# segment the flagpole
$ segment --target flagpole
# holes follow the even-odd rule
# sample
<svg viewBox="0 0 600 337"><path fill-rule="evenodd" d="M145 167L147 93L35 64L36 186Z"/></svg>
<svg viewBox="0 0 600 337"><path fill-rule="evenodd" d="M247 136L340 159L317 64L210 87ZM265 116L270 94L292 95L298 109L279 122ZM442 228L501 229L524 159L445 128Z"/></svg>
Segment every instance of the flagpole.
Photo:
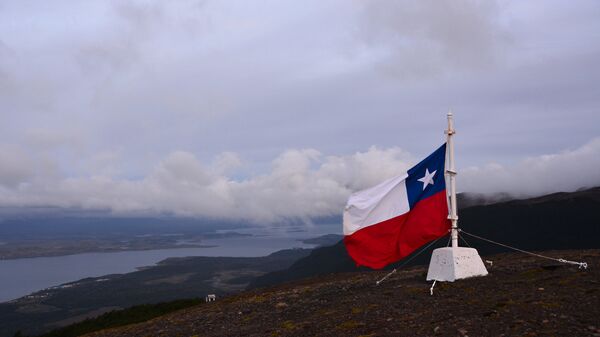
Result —
<svg viewBox="0 0 600 337"><path fill-rule="evenodd" d="M458 239L456 185L455 180L456 172L454 164L454 150L453 137L455 133L453 119L453 115L450 110L447 115L448 129L444 131L447 136L447 141L446 145L447 155L446 167L445 171L447 190L449 189L449 202L450 204L448 217L451 221L451 235L452 247L445 247L436 249L433 251L426 279L434 282L430 291L433 295L433 287L436 281L448 281L452 282L459 279L477 276L484 276L488 274L484 264L476 249L469 247L458 247Z"/></svg>
<svg viewBox="0 0 600 337"><path fill-rule="evenodd" d="M448 162L446 172L450 185L450 208L448 218L452 223L451 231L452 247L458 247L458 230L457 223L458 219L456 201L456 186L455 179L456 173L454 163L454 155L453 136L455 133L453 119L453 115L450 110L447 115L448 129L444 131L447 135L447 144Z"/></svg>

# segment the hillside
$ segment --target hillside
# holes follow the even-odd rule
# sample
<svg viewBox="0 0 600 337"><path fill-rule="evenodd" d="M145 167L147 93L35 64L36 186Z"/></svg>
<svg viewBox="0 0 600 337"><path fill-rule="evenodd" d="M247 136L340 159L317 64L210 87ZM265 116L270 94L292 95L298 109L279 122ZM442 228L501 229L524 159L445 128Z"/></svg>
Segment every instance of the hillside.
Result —
<svg viewBox="0 0 600 337"><path fill-rule="evenodd" d="M203 296L208 293L216 293L220 296L234 294L246 289L265 287L316 276L347 272L366 271L366 268L357 268L347 254L342 241L330 246L325 246L312 250L285 250L262 258L218 258L200 257L169 259L156 266L131 273L85 279L57 288L44 290L11 302L0 304L0 335L11 336L17 329L30 334L69 324L87 317L96 316L111 310L136 305ZM582 249L599 248L600 228L600 188L570 193L558 193L536 198L487 204L482 197L471 198L470 206L460 209L460 226L466 231L529 250L570 249ZM432 248L446 245L447 237L405 265L403 261L389 267L402 266L402 271L411 266L428 264ZM486 255L502 252L501 248L476 239L466 237L470 244L476 247L482 255ZM306 240L312 243L326 245L339 240L339 236L329 235Z"/></svg>
<svg viewBox="0 0 600 337"><path fill-rule="evenodd" d="M0 304L0 336L11 336L18 330L25 334L35 334L66 325L113 310L137 305L197 297L202 298L211 292L221 296L243 290L253 278L268 272L287 268L295 261L308 255L309 249L292 249L279 251L264 257L192 257L167 259L154 266L144 268L135 272L83 279L60 286L42 290L16 300Z"/></svg>
<svg viewBox="0 0 600 337"><path fill-rule="evenodd" d="M493 256L493 264L487 277L462 280L452 283L441 283L436 286L434 296L429 295L430 283L425 281L426 267L416 267L402 270L378 286L374 282L386 272L363 272L328 275L269 288L252 290L218 301L183 310L139 324L93 333L85 336L94 337L175 336L380 336L491 336L580 336L600 334L600 306L600 250L545 252L549 255L588 262L589 269L581 270L576 267L556 264L515 253Z"/></svg>
<svg viewBox="0 0 600 337"><path fill-rule="evenodd" d="M468 207L459 209L459 227L467 232L527 250L570 249L579 249L600 248L600 187L571 193L557 193L535 198ZM283 282L336 272L350 272L364 269L358 268L348 255L342 242L332 246L319 248L312 251L310 255L297 261L285 270L272 272L256 278L251 284L249 288L268 286ZM485 255L508 251L504 248L465 236L467 242L478 249L481 255ZM442 239L411 261L408 265L428 264L432 249L447 245L447 239ZM388 269L405 263L401 262L388 267ZM464 246L467 243L461 240L460 244Z"/></svg>

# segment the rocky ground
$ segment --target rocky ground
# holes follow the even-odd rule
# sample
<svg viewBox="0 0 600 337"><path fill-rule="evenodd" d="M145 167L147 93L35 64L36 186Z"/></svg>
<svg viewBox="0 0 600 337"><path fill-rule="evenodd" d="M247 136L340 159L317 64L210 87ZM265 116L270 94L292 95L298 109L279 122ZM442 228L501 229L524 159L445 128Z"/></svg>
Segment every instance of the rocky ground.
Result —
<svg viewBox="0 0 600 337"><path fill-rule="evenodd" d="M493 261L489 276L458 281L454 283L437 283L432 297L429 292L430 283L425 281L426 267L416 267L396 273L377 287L374 282L387 272L367 272L338 274L291 283L267 289L258 289L160 317L144 323L94 333L90 336L343 336L600 336L600 250L545 252L551 256L587 262L589 266L587 270L521 254L504 254L485 258Z"/></svg>

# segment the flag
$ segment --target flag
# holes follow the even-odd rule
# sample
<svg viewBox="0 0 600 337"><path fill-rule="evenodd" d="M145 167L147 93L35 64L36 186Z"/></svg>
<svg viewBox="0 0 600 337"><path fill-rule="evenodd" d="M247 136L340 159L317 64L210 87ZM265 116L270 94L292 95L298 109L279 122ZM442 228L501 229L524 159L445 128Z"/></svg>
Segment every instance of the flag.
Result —
<svg viewBox="0 0 600 337"><path fill-rule="evenodd" d="M424 244L447 234L451 226L448 216L448 207L444 174L445 166L446 143L405 173L385 181L376 186L351 194L344 211L343 222L344 242L348 253L358 265L380 269L407 256Z"/></svg>

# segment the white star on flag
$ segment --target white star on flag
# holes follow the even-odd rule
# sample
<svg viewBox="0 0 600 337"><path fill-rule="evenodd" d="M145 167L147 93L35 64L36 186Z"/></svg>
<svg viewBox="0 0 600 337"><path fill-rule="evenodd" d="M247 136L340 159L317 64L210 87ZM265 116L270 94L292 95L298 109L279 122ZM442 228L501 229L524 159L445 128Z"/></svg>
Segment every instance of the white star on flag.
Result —
<svg viewBox="0 0 600 337"><path fill-rule="evenodd" d="M438 170L436 170L431 173L429 172L427 168L426 167L426 171L425 176L419 179L418 180L418 181L423 182L423 190L425 190L426 186L430 184L434 186L434 182L433 178L437 171Z"/></svg>

